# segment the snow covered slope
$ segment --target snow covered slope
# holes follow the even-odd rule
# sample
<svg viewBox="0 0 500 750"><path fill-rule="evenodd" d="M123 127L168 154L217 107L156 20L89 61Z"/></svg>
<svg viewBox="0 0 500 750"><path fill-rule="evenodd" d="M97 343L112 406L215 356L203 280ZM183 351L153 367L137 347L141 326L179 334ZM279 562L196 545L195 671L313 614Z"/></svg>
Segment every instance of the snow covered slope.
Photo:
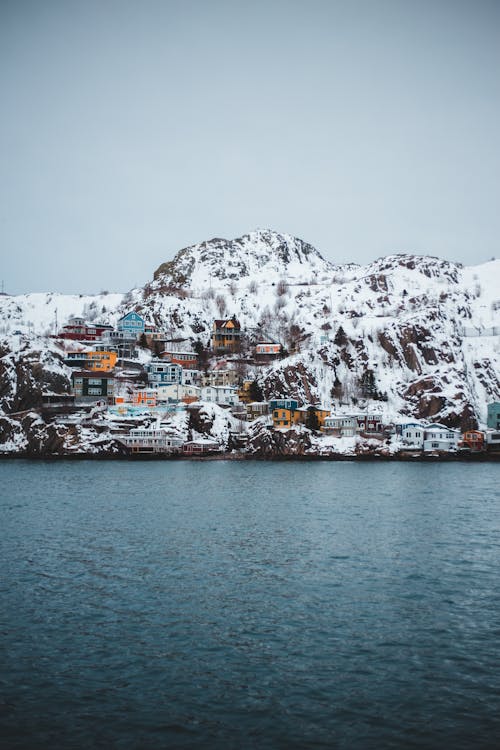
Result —
<svg viewBox="0 0 500 750"><path fill-rule="evenodd" d="M438 419L456 426L486 422L486 403L500 398L500 260L468 268L432 257L394 254L361 267L353 264L337 266L325 260L312 246L289 235L258 230L233 241L216 239L180 251L174 259L159 266L150 283L125 295L103 295L94 298L57 295L33 295L0 298L1 324L12 348L17 344L10 334L17 329L40 334L53 328L56 307L59 327L73 313L95 320L112 321L132 307L166 331L172 339L209 342L213 319L234 315L239 319L249 344L266 338L281 342L291 355L267 367L251 367L247 375L258 379L267 395L295 395L304 401L318 401L327 407L377 406L389 416L401 414Z"/></svg>

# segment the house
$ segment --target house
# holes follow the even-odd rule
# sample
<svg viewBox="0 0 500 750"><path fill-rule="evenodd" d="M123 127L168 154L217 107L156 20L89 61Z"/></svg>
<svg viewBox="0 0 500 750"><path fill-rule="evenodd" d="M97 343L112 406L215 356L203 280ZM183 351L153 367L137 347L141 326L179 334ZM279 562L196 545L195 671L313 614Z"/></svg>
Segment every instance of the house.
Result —
<svg viewBox="0 0 500 750"><path fill-rule="evenodd" d="M329 434L336 437L355 437L358 433L358 424L357 415L349 415L330 415L325 418L322 430L325 434Z"/></svg>
<svg viewBox="0 0 500 750"><path fill-rule="evenodd" d="M183 367L183 369L197 369L199 364L197 353L190 351L166 351L162 352L160 356L165 360L174 364L177 364Z"/></svg>
<svg viewBox="0 0 500 750"><path fill-rule="evenodd" d="M180 365L167 362L160 359L154 359L145 366L148 378L148 382L152 385L168 384L177 383L182 383L183 379L183 369Z"/></svg>
<svg viewBox="0 0 500 750"><path fill-rule="evenodd" d="M136 311L130 311L120 318L117 323L117 331L132 335L136 338L145 332L145 321Z"/></svg>
<svg viewBox="0 0 500 750"><path fill-rule="evenodd" d="M279 428L289 428L299 422L298 406L298 402L296 399L286 398L279 398L271 399L268 404L268 408L272 418L273 426Z"/></svg>
<svg viewBox="0 0 500 750"><path fill-rule="evenodd" d="M157 404L157 393L156 389L150 388L138 388L133 390L132 397L132 405L136 407L155 408Z"/></svg>
<svg viewBox="0 0 500 750"><path fill-rule="evenodd" d="M423 448L424 452L435 451L442 451L446 452L455 451L458 446L460 436L458 432L438 423L426 426L424 432L424 437Z"/></svg>
<svg viewBox="0 0 500 750"><path fill-rule="evenodd" d="M485 434L485 438L486 446L488 451L495 451L500 450L500 432L493 430L487 430Z"/></svg>
<svg viewBox="0 0 500 750"><path fill-rule="evenodd" d="M93 341L100 340L105 332L112 330L112 326L105 324L88 324L82 317L71 317L67 325L63 326L58 335L59 338L82 341Z"/></svg>
<svg viewBox="0 0 500 750"><path fill-rule="evenodd" d="M262 342L255 345L255 356L263 360L270 360L280 355L282 349L281 345L273 342Z"/></svg>
<svg viewBox="0 0 500 750"><path fill-rule="evenodd" d="M239 379L236 370L226 369L215 369L201 375L201 386L207 386L211 385L216 386L237 386Z"/></svg>
<svg viewBox="0 0 500 750"><path fill-rule="evenodd" d="M111 402L114 396L114 377L112 373L108 372L91 373L87 371L76 371L72 373L72 387L76 402L84 403L105 400Z"/></svg>
<svg viewBox="0 0 500 750"><path fill-rule="evenodd" d="M171 434L161 427L155 427L147 428L142 427L131 429L128 435L117 438L131 453L178 453L182 452L183 440L179 437Z"/></svg>
<svg viewBox="0 0 500 750"><path fill-rule="evenodd" d="M485 435L482 431L476 430L466 430L462 435L462 439L459 441L458 446L460 448L469 449L472 451L480 451L484 450L485 446Z"/></svg>
<svg viewBox="0 0 500 750"><path fill-rule="evenodd" d="M237 319L234 317L224 320L215 320L213 324L212 339L212 348L215 353L234 352L239 349L241 337L241 328Z"/></svg>
<svg viewBox="0 0 500 750"><path fill-rule="evenodd" d="M71 351L66 353L66 355L64 359L64 363L69 367L81 369L85 369L87 364L87 351Z"/></svg>
<svg viewBox="0 0 500 750"><path fill-rule="evenodd" d="M192 403L200 400L201 393L201 389L196 386L183 383L181 384L177 383L167 384L164 383L157 386L156 390L157 396L157 403L176 403L180 402L187 403Z"/></svg>
<svg viewBox="0 0 500 750"><path fill-rule="evenodd" d="M239 401L238 393L236 388L231 386L213 386L209 385L201 387L201 400L215 403L222 406L235 406Z"/></svg>
<svg viewBox="0 0 500 750"><path fill-rule="evenodd" d="M182 450L185 455L200 455L213 453L221 451L219 444L212 440L204 438L198 438L200 439L185 442Z"/></svg>
<svg viewBox="0 0 500 750"><path fill-rule="evenodd" d="M487 405L487 428L495 430L500 430L500 402L494 402Z"/></svg>
<svg viewBox="0 0 500 750"><path fill-rule="evenodd" d="M400 435L403 446L403 450L422 450L424 441L424 431L425 429L423 425L417 422L408 422L396 426L396 433Z"/></svg>
<svg viewBox="0 0 500 750"><path fill-rule="evenodd" d="M317 429L321 429L324 425L325 419L331 415L330 410L323 409L317 406L310 406L308 407L304 407L297 409L298 421L306 426L311 424L311 421L315 421L317 425Z"/></svg>
<svg viewBox="0 0 500 750"><path fill-rule="evenodd" d="M252 421L257 418L267 415L269 412L269 407L267 402L250 402L245 404L246 410L247 420Z"/></svg>
<svg viewBox="0 0 500 750"><path fill-rule="evenodd" d="M86 367L91 370L96 371L110 371L115 367L117 359L117 353L109 351L92 351L86 352Z"/></svg>

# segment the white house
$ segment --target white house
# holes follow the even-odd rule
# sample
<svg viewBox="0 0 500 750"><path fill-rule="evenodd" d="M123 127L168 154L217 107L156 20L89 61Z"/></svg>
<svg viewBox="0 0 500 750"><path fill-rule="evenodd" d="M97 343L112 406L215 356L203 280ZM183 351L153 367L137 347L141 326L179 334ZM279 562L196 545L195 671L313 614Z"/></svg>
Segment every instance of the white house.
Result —
<svg viewBox="0 0 500 750"><path fill-rule="evenodd" d="M156 427L146 428L137 428L131 429L129 435L118 438L132 453L178 453L182 451L184 441L177 436L170 434L164 429Z"/></svg>
<svg viewBox="0 0 500 750"><path fill-rule="evenodd" d="M198 386L176 383L158 385L156 390L158 402L169 403L167 402L173 403L186 400L192 401L199 400L201 395L201 390Z"/></svg>
<svg viewBox="0 0 500 750"><path fill-rule="evenodd" d="M356 415L332 415L325 417L323 429L321 430L327 434L331 434L338 437L352 437L357 435L358 429L358 421Z"/></svg>
<svg viewBox="0 0 500 750"><path fill-rule="evenodd" d="M496 430L486 430L485 435L485 440L486 444L490 450L493 449L500 449L500 431Z"/></svg>
<svg viewBox="0 0 500 750"><path fill-rule="evenodd" d="M209 386L201 387L201 400L216 403L222 406L233 406L239 403L239 399L237 389L231 386Z"/></svg>
<svg viewBox="0 0 500 750"><path fill-rule="evenodd" d="M439 424L432 424L425 427L424 434L423 449L425 452L432 451L455 451L461 438L460 432Z"/></svg>
<svg viewBox="0 0 500 750"><path fill-rule="evenodd" d="M422 424L415 422L410 422L400 425L402 443L405 450L411 449L418 450L423 450L425 428Z"/></svg>

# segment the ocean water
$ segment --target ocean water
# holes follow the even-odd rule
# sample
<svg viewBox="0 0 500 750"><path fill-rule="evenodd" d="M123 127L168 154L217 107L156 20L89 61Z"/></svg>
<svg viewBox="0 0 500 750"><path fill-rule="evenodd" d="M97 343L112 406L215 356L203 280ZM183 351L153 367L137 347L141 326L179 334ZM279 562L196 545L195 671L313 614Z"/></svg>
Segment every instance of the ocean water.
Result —
<svg viewBox="0 0 500 750"><path fill-rule="evenodd" d="M2 748L346 748L499 748L500 744L500 465L234 462L0 462L1 581L0 596L0 720Z"/></svg>

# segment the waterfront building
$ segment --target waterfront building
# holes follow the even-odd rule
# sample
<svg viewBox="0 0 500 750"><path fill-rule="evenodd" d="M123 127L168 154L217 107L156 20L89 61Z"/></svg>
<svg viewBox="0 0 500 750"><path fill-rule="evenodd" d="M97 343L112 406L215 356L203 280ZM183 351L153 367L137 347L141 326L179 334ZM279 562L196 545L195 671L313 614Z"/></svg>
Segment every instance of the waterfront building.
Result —
<svg viewBox="0 0 500 750"><path fill-rule="evenodd" d="M462 448L468 448L472 451L480 451L484 450L485 444L485 435L482 431L476 430L466 430L462 435L462 437L458 445Z"/></svg>
<svg viewBox="0 0 500 750"><path fill-rule="evenodd" d="M183 441L180 437L173 435L166 430L160 427L155 427L147 428L141 427L131 429L128 435L117 438L131 453L179 453L182 451Z"/></svg>
<svg viewBox="0 0 500 750"><path fill-rule="evenodd" d="M500 402L494 402L487 405L487 428L495 430L500 430Z"/></svg>
<svg viewBox="0 0 500 750"><path fill-rule="evenodd" d="M443 425L437 423L425 426L423 448L424 452L441 451L447 452L456 450L460 439L460 433Z"/></svg>

